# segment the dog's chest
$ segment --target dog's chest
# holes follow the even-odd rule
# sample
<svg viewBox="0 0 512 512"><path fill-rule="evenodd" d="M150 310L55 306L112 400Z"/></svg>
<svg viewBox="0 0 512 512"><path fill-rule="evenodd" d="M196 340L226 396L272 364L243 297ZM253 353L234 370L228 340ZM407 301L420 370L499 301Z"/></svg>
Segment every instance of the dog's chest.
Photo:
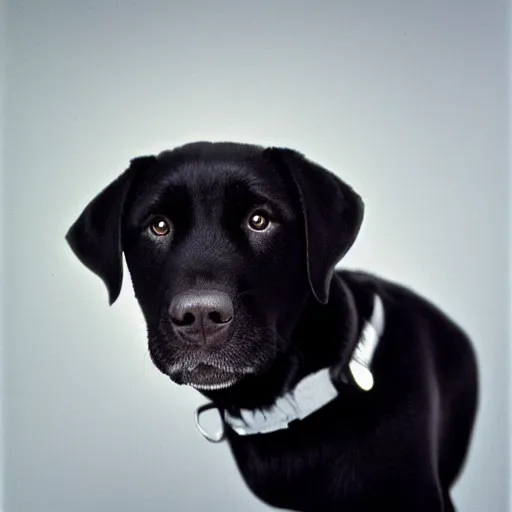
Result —
<svg viewBox="0 0 512 512"><path fill-rule="evenodd" d="M306 432L289 430L281 433L247 437L230 436L229 443L239 469L246 483L255 495L272 506L296 510L312 509L319 510L341 500L348 500L350 491L355 489L354 484L362 476L356 474L355 454L347 444L339 441L334 449L332 443L319 441L316 437L308 436Z"/></svg>

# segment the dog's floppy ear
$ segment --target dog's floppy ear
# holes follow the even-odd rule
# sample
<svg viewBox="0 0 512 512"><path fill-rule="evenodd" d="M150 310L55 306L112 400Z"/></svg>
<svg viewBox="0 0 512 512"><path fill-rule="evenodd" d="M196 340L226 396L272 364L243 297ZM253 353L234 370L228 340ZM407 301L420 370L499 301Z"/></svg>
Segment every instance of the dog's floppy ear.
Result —
<svg viewBox="0 0 512 512"><path fill-rule="evenodd" d="M67 232L66 239L74 253L83 264L102 279L108 290L110 306L118 298L121 288L123 276L123 270L121 236L121 228L125 202L135 175L156 161L156 157L150 156L144 156L132 159L128 169L94 198L86 207L82 213Z"/></svg>
<svg viewBox="0 0 512 512"><path fill-rule="evenodd" d="M305 158L301 153L285 148L268 148L267 152L281 173L294 189L301 208L304 221L307 256L307 270L311 290L319 302L325 304L328 300L330 285L336 264L351 247L360 229L364 212L364 202L354 190L335 175L319 165Z"/></svg>

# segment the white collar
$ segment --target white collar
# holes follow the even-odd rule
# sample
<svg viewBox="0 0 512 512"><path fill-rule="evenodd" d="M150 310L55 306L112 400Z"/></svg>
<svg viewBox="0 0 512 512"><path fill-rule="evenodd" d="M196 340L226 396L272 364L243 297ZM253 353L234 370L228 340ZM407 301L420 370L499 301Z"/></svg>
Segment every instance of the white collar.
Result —
<svg viewBox="0 0 512 512"><path fill-rule="evenodd" d="M234 416L225 411L223 412L224 422L240 435L263 434L287 428L292 421L303 419L320 409L337 397L338 392L331 380L329 366L305 377L293 389L277 399L274 405L264 410L241 409L238 416ZM366 322L348 365L352 377L356 385L363 391L372 390L374 383L373 375L370 368L376 348L384 329L384 310L382 302L379 296L375 293L372 316L370 320ZM201 413L216 406L212 403L198 407L195 416L196 426L206 439L213 442L221 442L224 438L224 432L214 438L202 428L199 419Z"/></svg>

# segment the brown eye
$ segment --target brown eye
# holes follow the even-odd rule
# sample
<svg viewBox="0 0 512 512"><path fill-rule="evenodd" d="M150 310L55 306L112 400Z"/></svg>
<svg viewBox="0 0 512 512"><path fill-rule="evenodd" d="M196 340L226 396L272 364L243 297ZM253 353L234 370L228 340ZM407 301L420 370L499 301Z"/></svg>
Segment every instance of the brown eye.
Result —
<svg viewBox="0 0 512 512"><path fill-rule="evenodd" d="M251 229L258 231L263 231L269 226L270 222L269 218L267 214L263 212L256 212L250 215L248 222Z"/></svg>
<svg viewBox="0 0 512 512"><path fill-rule="evenodd" d="M171 228L170 223L166 218L162 217L158 217L151 223L150 228L153 233L158 236L164 236L169 233Z"/></svg>

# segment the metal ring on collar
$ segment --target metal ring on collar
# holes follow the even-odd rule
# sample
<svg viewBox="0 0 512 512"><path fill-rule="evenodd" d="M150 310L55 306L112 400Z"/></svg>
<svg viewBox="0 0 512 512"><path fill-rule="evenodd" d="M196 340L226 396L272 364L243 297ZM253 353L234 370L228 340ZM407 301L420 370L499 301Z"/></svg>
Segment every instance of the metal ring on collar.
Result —
<svg viewBox="0 0 512 512"><path fill-rule="evenodd" d="M196 426L199 431L205 439L213 443L219 443L223 441L225 437L225 430L224 423L221 410L212 402L211 403L205 404L201 406L196 409L194 417ZM217 409L221 417L222 425L222 429L220 433L215 437L211 435L201 426L200 421L200 415L204 412L211 409Z"/></svg>

